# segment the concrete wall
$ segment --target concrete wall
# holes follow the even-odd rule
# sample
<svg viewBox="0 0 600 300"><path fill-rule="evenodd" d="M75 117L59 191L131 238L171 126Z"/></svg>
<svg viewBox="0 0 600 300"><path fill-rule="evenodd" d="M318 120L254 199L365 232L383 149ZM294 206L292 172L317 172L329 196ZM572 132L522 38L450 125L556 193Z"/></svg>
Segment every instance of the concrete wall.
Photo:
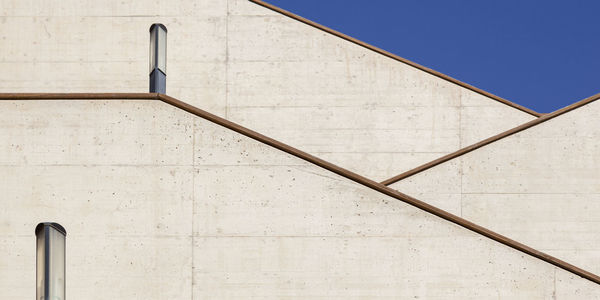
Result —
<svg viewBox="0 0 600 300"><path fill-rule="evenodd" d="M472 143L530 120L532 116L473 92L269 10L246 0L156 1L44 1L1 0L0 5L0 69L0 92L139 92L148 90L148 28L151 23L162 22L169 28L168 40L167 93L175 97L290 144L376 180L383 180Z"/></svg>
<svg viewBox="0 0 600 300"><path fill-rule="evenodd" d="M597 124L600 117L600 102L596 101L572 111L437 166L396 183L392 187L461 216L467 219L562 259L596 274L600 273L600 215L600 128Z"/></svg>
<svg viewBox="0 0 600 300"><path fill-rule="evenodd" d="M519 299L590 299L600 297L598 285L469 231L299 159L157 101L73 101L0 101L0 186L3 202L0 214L0 288L2 299L33 299L35 291L35 225L41 221L57 221L67 228L67 294L70 299L298 299L316 298L339 299L417 298L464 299L498 298Z"/></svg>

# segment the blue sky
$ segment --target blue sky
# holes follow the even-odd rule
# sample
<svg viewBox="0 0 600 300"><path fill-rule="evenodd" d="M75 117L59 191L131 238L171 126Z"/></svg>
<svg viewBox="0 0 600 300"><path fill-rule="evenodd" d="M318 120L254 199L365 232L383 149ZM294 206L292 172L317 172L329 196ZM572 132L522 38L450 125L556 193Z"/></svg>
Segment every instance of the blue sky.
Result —
<svg viewBox="0 0 600 300"><path fill-rule="evenodd" d="M538 112L550 112L600 92L600 16L600 1L522 1L508 0L496 1L472 0L468 1L388 0L266 0L267 2L445 74Z"/></svg>

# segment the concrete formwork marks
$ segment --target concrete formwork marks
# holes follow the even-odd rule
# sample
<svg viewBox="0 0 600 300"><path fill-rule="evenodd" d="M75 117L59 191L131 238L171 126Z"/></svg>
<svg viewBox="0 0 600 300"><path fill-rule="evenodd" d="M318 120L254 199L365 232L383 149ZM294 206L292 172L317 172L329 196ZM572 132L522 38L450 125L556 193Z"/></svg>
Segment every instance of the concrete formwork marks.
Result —
<svg viewBox="0 0 600 300"><path fill-rule="evenodd" d="M69 297L95 299L128 297L162 298L311 298L321 297L347 299L399 297L435 297L478 298L484 297L547 298L563 293L565 299L572 297L571 291L596 296L600 291L593 282L566 274L556 267L486 238L281 151L157 101L96 101L86 100L74 101L66 114L61 101L0 101L3 118L0 134L4 147L1 152L5 207L0 228L5 256L1 256L0 283L11 299L32 298L35 255L32 228L41 220L57 221L69 229L67 286ZM86 129L71 123L75 118L93 121L93 128ZM71 163L60 160L63 149L78 159ZM117 141L128 143L123 148Z"/></svg>
<svg viewBox="0 0 600 300"><path fill-rule="evenodd" d="M153 1L103 1L101 5L87 1L52 1L42 4L17 0L2 1L0 35L3 45L0 49L0 68L11 71L0 74L0 92L142 92L148 90L148 29L151 23L164 23L168 28L167 94L249 127L375 180L382 180L448 153L463 146L530 120L535 116L504 104L490 97L298 21L246 0L229 0L177 1L166 4Z"/></svg>
<svg viewBox="0 0 600 300"><path fill-rule="evenodd" d="M598 202L600 193L600 180L597 169L600 164L599 128L596 124L600 113L600 102L594 101L549 120L465 154L404 179L390 186L432 204L437 205L476 223L521 241L533 247L596 273L600 272L596 262L600 256L598 227L600 223Z"/></svg>

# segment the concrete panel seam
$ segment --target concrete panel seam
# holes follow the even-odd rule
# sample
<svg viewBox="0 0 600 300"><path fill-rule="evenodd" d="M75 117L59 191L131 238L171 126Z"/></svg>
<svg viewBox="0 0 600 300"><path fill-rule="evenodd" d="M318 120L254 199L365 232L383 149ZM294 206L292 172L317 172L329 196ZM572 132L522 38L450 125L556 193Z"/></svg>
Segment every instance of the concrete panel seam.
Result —
<svg viewBox="0 0 600 300"><path fill-rule="evenodd" d="M131 94L121 93L86 93L66 94L53 93L45 94L40 93L20 94L13 93L7 94L0 94L0 100L34 100L79 99L94 99L98 100L113 99L134 99L159 100L216 124L224 127L311 163L355 182L401 201L479 234L572 273L600 285L600 276L570 264L564 261L511 239L467 220L400 192L394 189L326 161L242 126L166 95L151 93L135 93ZM586 100L560 110L541 120L542 122L553 117L589 103L599 98L600 94Z"/></svg>
<svg viewBox="0 0 600 300"><path fill-rule="evenodd" d="M537 250L455 215L424 202L404 194L394 189L338 166L295 148L237 124L166 95L159 94L159 99L165 102L197 116L246 136L292 155L335 173L343 177L409 204L425 211L446 220L517 250L549 263L600 285L600 276L594 274L545 253Z"/></svg>
<svg viewBox="0 0 600 300"><path fill-rule="evenodd" d="M88 99L93 100L159 100L158 93L0 93L0 100L66 100L84 100Z"/></svg>
<svg viewBox="0 0 600 300"><path fill-rule="evenodd" d="M493 136L444 156L415 168L390 178L383 181L381 183L387 186L426 170L460 156L512 135L537 125L583 106L599 99L600 97L600 93L592 96L558 110L551 113L545 114L538 118Z"/></svg>

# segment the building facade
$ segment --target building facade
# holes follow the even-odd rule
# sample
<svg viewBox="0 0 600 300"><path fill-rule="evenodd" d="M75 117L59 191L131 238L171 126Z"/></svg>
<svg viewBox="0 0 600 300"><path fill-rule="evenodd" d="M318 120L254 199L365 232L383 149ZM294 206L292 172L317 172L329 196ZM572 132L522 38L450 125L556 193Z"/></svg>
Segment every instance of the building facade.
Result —
<svg viewBox="0 0 600 300"><path fill-rule="evenodd" d="M447 162L454 173L432 175L442 164L386 187L378 182L525 123L538 121L539 114L397 57L256 2L242 0L173 2L37 2L2 0L0 63L8 72L3 72L0 106L0 165L4 206L0 213L0 289L3 299L32 299L35 294L35 224L44 221L57 221L67 229L67 297L89 299L328 299L429 298L592 299L600 297L593 245L566 247L570 239L582 241L594 236L595 184L592 174L599 148L593 137L597 129L584 129L595 117L592 103ZM564 184L563 176L550 172L532 187L519 189L519 182L541 172L527 153L518 161L508 157L547 146L544 141L575 143L580 134L586 137L584 151L591 167L582 162L571 170L566 162L555 172L590 181L574 180L563 189L541 186ZM148 26L159 21L168 27L167 95L140 93L148 90ZM530 201L544 201L548 211L568 206L581 220L554 218L555 227L545 227L543 215L530 208L533 217L525 228L503 202L514 190ZM561 239L559 251L534 239L541 233ZM540 129L551 138L526 142L518 138ZM561 159L572 150L554 151L545 160ZM491 171L506 162L512 177ZM532 207L511 198L514 212ZM571 208L582 197L588 212ZM460 201L446 200L446 194L458 194ZM464 203L485 207L468 211ZM587 118L568 117L586 111ZM481 197L466 203L471 194Z"/></svg>

